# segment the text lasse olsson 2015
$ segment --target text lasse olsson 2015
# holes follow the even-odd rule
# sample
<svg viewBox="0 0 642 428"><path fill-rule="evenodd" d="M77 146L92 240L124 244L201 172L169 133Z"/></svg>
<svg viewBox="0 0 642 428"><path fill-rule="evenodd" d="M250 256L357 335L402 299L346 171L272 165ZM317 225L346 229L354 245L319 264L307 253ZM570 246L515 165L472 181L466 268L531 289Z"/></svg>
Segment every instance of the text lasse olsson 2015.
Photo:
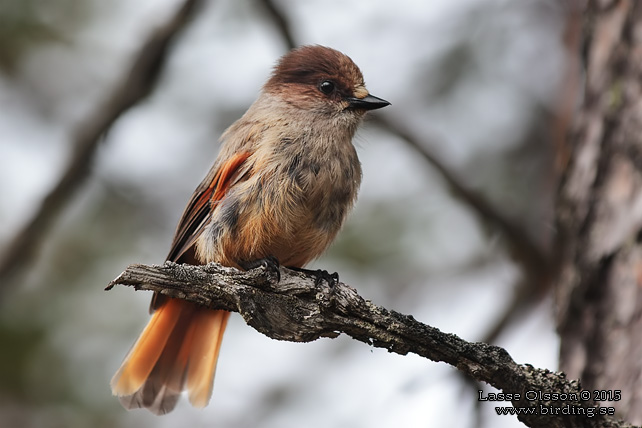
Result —
<svg viewBox="0 0 642 428"><path fill-rule="evenodd" d="M604 401L619 401L621 398L621 390L596 390L592 392L587 390L580 391L579 393L569 393L549 392L530 390L523 393L523 398L529 401L572 401L576 402L593 400L597 402ZM522 394L518 393L490 393L484 394L484 390L478 390L478 401L518 401L522 399Z"/></svg>
<svg viewBox="0 0 642 428"><path fill-rule="evenodd" d="M528 401L542 401L550 403L537 406L520 407L504 406L499 406L495 408L497 415L504 415L534 414L545 415L583 415L590 418L599 415L615 415L615 407L586 406L574 405L567 403L572 402L576 403L592 401L596 402L607 401L619 401L621 398L621 390L598 390L592 391L584 390L577 393L570 393L548 392L533 390L526 391L525 393L490 393L484 394L484 391L478 390L478 401L488 401L492 402L507 401L521 401L522 397ZM559 406L554 404L559 401Z"/></svg>

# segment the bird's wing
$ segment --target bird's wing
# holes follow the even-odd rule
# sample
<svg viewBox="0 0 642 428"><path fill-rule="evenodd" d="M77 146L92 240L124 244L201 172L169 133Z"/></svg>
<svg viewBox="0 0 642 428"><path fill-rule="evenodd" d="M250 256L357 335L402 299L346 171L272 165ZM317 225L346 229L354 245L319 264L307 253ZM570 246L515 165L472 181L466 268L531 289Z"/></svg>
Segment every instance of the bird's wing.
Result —
<svg viewBox="0 0 642 428"><path fill-rule="evenodd" d="M210 214L215 205L223 198L228 189L240 179L245 168L241 168L251 154L248 150L234 154L225 162L212 168L206 177L199 185L193 194L178 224L167 260L177 262L199 262L195 260L180 260L184 255L191 249L209 221Z"/></svg>

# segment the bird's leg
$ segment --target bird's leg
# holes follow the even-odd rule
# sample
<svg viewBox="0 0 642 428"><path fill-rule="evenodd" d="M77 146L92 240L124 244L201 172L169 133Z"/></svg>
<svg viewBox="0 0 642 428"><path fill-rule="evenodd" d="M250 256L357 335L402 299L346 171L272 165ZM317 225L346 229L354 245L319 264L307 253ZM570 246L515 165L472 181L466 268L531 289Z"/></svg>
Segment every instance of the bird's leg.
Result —
<svg viewBox="0 0 642 428"><path fill-rule="evenodd" d="M246 270L250 270L258 267L263 266L269 271L273 272L277 278L277 282L281 281L280 280L280 269L279 271L280 264L277 258L273 256L269 256L255 260L243 261L238 263L242 268Z"/></svg>
<svg viewBox="0 0 642 428"><path fill-rule="evenodd" d="M307 274L315 276L315 286L320 286L322 281L326 281L331 289L337 284L339 280L339 276L337 272L331 273L325 270L317 269L319 270L312 270L303 268L295 267L287 267L288 269Z"/></svg>

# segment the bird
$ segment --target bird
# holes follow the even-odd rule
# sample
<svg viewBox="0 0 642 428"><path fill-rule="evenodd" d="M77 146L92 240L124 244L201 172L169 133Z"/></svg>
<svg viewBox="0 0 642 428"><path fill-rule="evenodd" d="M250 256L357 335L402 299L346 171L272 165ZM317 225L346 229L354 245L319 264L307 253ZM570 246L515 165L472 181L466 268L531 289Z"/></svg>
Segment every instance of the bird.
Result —
<svg viewBox="0 0 642 428"><path fill-rule="evenodd" d="M222 134L219 153L212 167L193 193L179 221L167 260L179 263L201 265L213 262L244 270L263 265L273 268L283 266L299 270L322 254L335 238L356 200L362 177L361 165L352 140L366 112L388 106L389 102L370 94L366 88L361 71L348 56L334 49L318 45L307 45L291 50L279 59L257 98L247 111ZM202 408L208 404L212 395L214 376L223 335L230 313L222 310L212 310L197 304L155 293L150 306L151 318L110 382L112 391L126 409L145 408L159 416L174 409L184 389L192 406Z"/></svg>

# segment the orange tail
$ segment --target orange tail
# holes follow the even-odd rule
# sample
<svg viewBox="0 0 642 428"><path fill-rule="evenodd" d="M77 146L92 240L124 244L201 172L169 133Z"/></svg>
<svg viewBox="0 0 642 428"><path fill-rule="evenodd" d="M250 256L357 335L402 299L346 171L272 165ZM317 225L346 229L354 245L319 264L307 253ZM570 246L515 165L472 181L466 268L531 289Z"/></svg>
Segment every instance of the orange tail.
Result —
<svg viewBox="0 0 642 428"><path fill-rule="evenodd" d="M158 415L167 413L174 408L182 390L187 389L190 402L196 407L205 407L211 397L216 364L223 335L230 312L224 311L213 311L179 299L168 299L155 313L111 381L112 394L119 396L121 402L127 409L146 408Z"/></svg>

